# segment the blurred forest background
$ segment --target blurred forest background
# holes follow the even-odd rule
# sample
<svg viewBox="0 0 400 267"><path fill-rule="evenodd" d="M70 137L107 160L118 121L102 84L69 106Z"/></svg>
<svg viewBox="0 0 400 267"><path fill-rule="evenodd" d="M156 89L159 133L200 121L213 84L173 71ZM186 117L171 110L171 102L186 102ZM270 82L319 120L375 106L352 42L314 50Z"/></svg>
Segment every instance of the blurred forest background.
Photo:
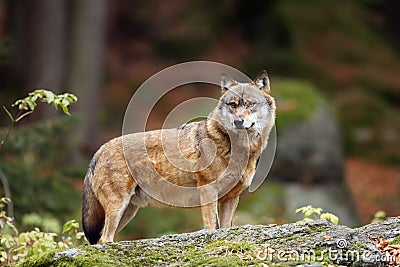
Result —
<svg viewBox="0 0 400 267"><path fill-rule="evenodd" d="M141 83L162 69L184 61L205 60L220 62L235 67L253 78L263 68L269 72L273 94L277 100L277 123L278 145L276 159L268 179L258 191L243 196L236 218L236 224L251 223L255 224L280 223L295 220L294 209L309 204L339 215L342 223L353 226L368 223L377 211L382 210L389 216L400 215L400 65L400 2L395 0L321 1L301 1L275 0L251 2L242 0L222 1L195 0L191 1L68 0L0 0L0 104L12 109L11 104L36 88L45 88L60 93L67 91L78 95L78 103L70 108L71 116L67 118L43 105L17 127L0 153L0 166L2 181L1 194L5 195L4 180L8 181L14 205L13 215L19 228L28 229L36 226L56 232L65 220L74 218L80 221L81 187L88 163L96 149L104 142L121 134L122 120L130 98ZM166 233L190 231L202 228L199 210L142 209L122 234L126 238L152 237ZM155 128L174 105L196 96L219 96L218 87L210 90L200 86L178 91L165 97L151 123ZM0 141L4 136L10 123L7 115L0 110Z"/></svg>

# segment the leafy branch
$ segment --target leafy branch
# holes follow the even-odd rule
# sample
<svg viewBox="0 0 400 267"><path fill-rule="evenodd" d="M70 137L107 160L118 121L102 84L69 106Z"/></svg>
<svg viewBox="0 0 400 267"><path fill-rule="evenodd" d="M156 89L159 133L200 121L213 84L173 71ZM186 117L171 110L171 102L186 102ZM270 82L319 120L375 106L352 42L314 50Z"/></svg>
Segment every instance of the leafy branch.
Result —
<svg viewBox="0 0 400 267"><path fill-rule="evenodd" d="M335 215L331 213L322 213L324 209L320 208L316 208L310 205L299 208L295 210L296 213L302 213L304 217L302 221L310 221L318 219L323 219L331 222L336 225L338 224L339 220L339 218Z"/></svg>
<svg viewBox="0 0 400 267"><path fill-rule="evenodd" d="M27 97L15 101L12 107L17 107L19 111L15 118L10 111L3 105L3 109L9 117L11 124L4 138L0 143L0 150L1 150L16 124L22 119L31 114L35 109L38 103L38 102L42 102L47 103L51 105L56 109L61 108L66 115L70 115L68 108L69 106L77 101L77 97L70 93L66 93L58 95L49 90L41 89L37 89L29 93Z"/></svg>
<svg viewBox="0 0 400 267"><path fill-rule="evenodd" d="M12 107L18 107L18 112L15 117L4 105L3 109L8 116L11 122L11 124L6 133L4 137L0 142L0 151L1 151L6 141L9 137L17 123L32 113L33 113L39 101L53 105L57 110L60 106L65 114L70 115L68 109L69 106L77 101L77 97L75 95L68 93L57 95L52 92L48 90L41 89L37 89L27 95L25 98L16 100L12 105ZM5 194L8 199L11 199L11 193L8 180L0 168L0 181L4 188ZM8 206L8 212L13 218L13 206L11 202Z"/></svg>
<svg viewBox="0 0 400 267"><path fill-rule="evenodd" d="M51 249L60 248L67 248L76 244L82 240L84 235L78 231L80 225L74 219L64 224L62 236L58 237L57 233L49 233L43 232L36 228L29 232L19 233L14 224L13 218L13 214L9 214L4 210L6 205L9 207L12 205L11 198L11 193L9 189L8 181L4 174L0 168L0 180L3 185L6 196L5 198L0 198L0 265L19 262L28 257L42 253ZM42 89L37 89L30 93L25 98L16 100L11 106L18 109L17 115L13 116L12 112L3 105L3 109L10 119L11 124L4 138L0 143L0 150L1 150L16 124L24 118L33 113L39 102L50 104L56 109L60 107L65 114L69 115L68 107L77 101L77 97L75 95L68 93L57 95L50 91Z"/></svg>
<svg viewBox="0 0 400 267"><path fill-rule="evenodd" d="M51 232L47 233L42 231L37 227L30 231L19 233L13 222L13 218L9 217L4 210L5 205L10 204L10 199L4 198L0 198L0 265L7 264L7 265L21 262L25 259L31 256L40 254L53 249L67 249L83 242L84 238L84 234L79 231L79 223L74 220L67 221L63 226L63 230L61 235Z"/></svg>

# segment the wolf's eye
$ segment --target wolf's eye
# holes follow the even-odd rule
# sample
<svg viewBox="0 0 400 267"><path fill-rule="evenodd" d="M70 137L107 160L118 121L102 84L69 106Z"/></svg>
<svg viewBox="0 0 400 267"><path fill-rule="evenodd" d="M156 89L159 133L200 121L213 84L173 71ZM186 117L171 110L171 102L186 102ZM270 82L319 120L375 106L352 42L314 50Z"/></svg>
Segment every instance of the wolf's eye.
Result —
<svg viewBox="0 0 400 267"><path fill-rule="evenodd" d="M232 108L236 108L237 106L235 102L229 102L228 105Z"/></svg>
<svg viewBox="0 0 400 267"><path fill-rule="evenodd" d="M251 102L248 102L247 105L249 108L254 107L255 103Z"/></svg>

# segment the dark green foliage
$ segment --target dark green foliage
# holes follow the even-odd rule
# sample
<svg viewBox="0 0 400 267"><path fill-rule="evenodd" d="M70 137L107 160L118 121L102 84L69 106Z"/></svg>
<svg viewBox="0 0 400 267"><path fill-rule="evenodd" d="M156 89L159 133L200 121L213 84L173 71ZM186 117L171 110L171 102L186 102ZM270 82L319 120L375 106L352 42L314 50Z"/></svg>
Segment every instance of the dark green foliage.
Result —
<svg viewBox="0 0 400 267"><path fill-rule="evenodd" d="M163 209L152 207L147 207L140 210L128 226L124 229L120 235L122 235L126 238L132 239L156 237L169 233L180 233L193 231L201 229L203 227L201 218L200 209L192 208L194 209L176 209L172 208L168 209Z"/></svg>
<svg viewBox="0 0 400 267"><path fill-rule="evenodd" d="M65 249L82 243L83 232L78 232L79 224L75 220L71 220L65 223L62 229L58 229L56 233L52 232L43 232L37 227L30 231L20 233L15 226L12 218L8 216L4 206L10 205L10 199L6 198L0 198L0 265L16 263L19 263L32 256L42 254L50 250L61 249Z"/></svg>
<svg viewBox="0 0 400 267"><path fill-rule="evenodd" d="M65 168L65 163L69 160L74 147L68 140L66 136L69 130L76 122L76 118L71 117L69 118L64 118L28 126L17 127L12 134L1 152L1 156L0 167L8 178L15 207L15 220L19 225L24 214L33 213L51 213L60 220L63 221L71 217L72 213L80 206L80 195L77 191L73 189L69 175L72 167ZM85 169L81 168L79 178L84 176ZM3 129L0 133L0 140L4 136L5 132Z"/></svg>
<svg viewBox="0 0 400 267"><path fill-rule="evenodd" d="M11 65L12 61L12 54L14 49L13 48L13 44L10 38L4 38L0 39L0 71L2 70L1 68Z"/></svg>
<svg viewBox="0 0 400 267"><path fill-rule="evenodd" d="M169 39L160 41L155 44L154 49L154 54L157 56L168 59L172 59L179 58L183 60L193 60L197 58L204 52L207 47L205 40L198 39L192 38L194 39L181 38L183 39Z"/></svg>

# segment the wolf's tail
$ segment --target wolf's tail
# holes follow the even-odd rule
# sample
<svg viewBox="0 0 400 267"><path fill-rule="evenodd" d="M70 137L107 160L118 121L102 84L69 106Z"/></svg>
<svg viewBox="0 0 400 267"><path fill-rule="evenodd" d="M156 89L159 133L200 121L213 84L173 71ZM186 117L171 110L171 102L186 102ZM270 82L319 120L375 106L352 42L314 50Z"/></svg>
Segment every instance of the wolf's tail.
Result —
<svg viewBox="0 0 400 267"><path fill-rule="evenodd" d="M105 215L104 210L94 193L91 182L91 179L94 173L94 169L96 164L98 155L97 156L97 152L91 161L86 175L84 181L82 203L82 222L84 233L90 244L96 244L100 238L102 229L104 225Z"/></svg>

